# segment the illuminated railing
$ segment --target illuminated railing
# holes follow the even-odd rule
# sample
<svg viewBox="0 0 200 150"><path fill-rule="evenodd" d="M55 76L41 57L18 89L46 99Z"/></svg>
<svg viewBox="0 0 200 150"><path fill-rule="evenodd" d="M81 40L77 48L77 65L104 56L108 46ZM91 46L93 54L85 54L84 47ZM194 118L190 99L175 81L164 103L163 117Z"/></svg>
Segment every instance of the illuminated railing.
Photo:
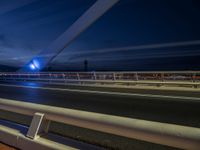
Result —
<svg viewBox="0 0 200 150"><path fill-rule="evenodd" d="M55 82L66 83L75 82L84 84L85 83L122 83L127 85L136 84L155 84L160 86L161 85L172 85L176 83L180 83L181 85L198 87L198 86L200 82L200 71L179 71L175 72L169 71L167 72L48 72L28 73L30 72L22 73L11 73L1 72L0 75L0 80L5 80L26 81L39 81L48 82L46 81Z"/></svg>

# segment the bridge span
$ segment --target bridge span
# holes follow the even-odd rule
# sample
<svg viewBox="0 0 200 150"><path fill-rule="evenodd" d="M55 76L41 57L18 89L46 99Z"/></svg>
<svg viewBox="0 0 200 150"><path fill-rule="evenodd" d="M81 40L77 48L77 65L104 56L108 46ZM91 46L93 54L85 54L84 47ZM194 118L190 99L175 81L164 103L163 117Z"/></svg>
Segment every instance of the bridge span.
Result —
<svg viewBox="0 0 200 150"><path fill-rule="evenodd" d="M141 137L141 132L139 137L130 138L130 136L126 137L116 135L112 132L104 133L98 131L98 125L96 125L95 131L90 126L93 122L88 123L88 127L71 124L64 124L62 122L51 121L49 132L64 137L72 138L74 141L71 147L80 149L83 148L100 149L104 148L117 149L149 149L150 146L153 149L166 149L187 148L186 145L192 146L191 141L199 140L199 135L193 134L192 133L194 129L196 134L199 132L200 94L198 86L191 85L194 84L198 84L198 73L196 72L194 77L194 73L181 73L179 72L177 76L173 76L173 80L176 79L173 85L158 85L158 80L164 83L167 80L162 81L161 76L164 80L166 73L162 76L157 73L157 74L138 73L138 80L142 80L149 84L127 84L127 82L132 82L126 78L130 77L130 72L128 77L126 73L116 75L114 80L111 75L106 73L100 76L97 72L96 76L102 83L95 82L94 77L89 76L90 73L79 73L79 78L70 80L70 82L60 82L63 80L63 73L51 73L51 79L47 79L47 74L21 74L2 73L0 85L0 96L2 99L0 104L1 108L0 114L1 118L1 124L5 125L8 122L14 122L22 125L29 126L31 123L32 117L21 110L16 110L15 106L8 103L19 102L19 106L28 103L28 106L34 104L40 104L32 107L40 108L40 105L44 105L50 107L62 108L86 112L102 114L130 119L150 121L144 125L154 122L163 124L159 127L161 131L146 129L145 127L145 133L150 131L159 135L166 132L167 135L172 133L171 128L165 132L165 128L169 125L178 125L177 132L181 129L186 127L191 128L191 135L184 134L182 131L178 134L183 134L183 140L188 144L179 144L170 142L172 137L177 141L181 140L174 136L177 130L173 130L173 135L165 142L158 140L152 135L148 135ZM113 83L106 83L109 81L117 81L126 81L125 84ZM4 103L5 99L8 104L6 104L6 109ZM155 78L148 79L149 75ZM149 139L145 138L149 136L153 137ZM195 143L193 147L188 147L194 149L195 149ZM71 77L75 74L77 77L77 73L73 73ZM93 82L87 82L91 79ZM86 144L80 143L81 142L86 142ZM166 76L169 77L170 72ZM103 76L105 80L101 80ZM162 137L166 137L165 133ZM96 147L91 146L96 144ZM37 75L39 81L35 76ZM133 123L131 127L135 126ZM152 126L149 124L148 128ZM66 74L64 74L66 80ZM87 77L88 79L82 79Z"/></svg>

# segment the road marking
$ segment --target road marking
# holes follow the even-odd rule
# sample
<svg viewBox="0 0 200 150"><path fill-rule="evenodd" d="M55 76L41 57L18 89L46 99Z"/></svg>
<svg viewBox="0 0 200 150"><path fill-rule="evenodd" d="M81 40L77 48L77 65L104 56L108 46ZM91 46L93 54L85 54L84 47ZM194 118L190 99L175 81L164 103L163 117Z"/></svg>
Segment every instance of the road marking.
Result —
<svg viewBox="0 0 200 150"><path fill-rule="evenodd" d="M123 96L133 96L144 97L161 98L167 98L176 99L185 100L196 101L200 101L200 98L196 97L177 96L158 95L148 94L129 93L113 92L97 91L86 90L70 89L55 88L49 87L39 87L38 85L38 87L27 85L16 85L0 84L0 86L14 87L23 88L39 89L46 90L62 91L75 92L83 93L100 94L114 95Z"/></svg>

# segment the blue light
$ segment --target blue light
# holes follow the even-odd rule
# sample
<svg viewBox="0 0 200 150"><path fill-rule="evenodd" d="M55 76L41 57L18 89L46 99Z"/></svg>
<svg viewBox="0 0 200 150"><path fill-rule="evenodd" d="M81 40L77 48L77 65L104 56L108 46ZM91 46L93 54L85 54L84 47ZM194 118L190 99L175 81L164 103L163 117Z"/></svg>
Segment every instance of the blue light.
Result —
<svg viewBox="0 0 200 150"><path fill-rule="evenodd" d="M40 65L38 61L37 60L33 60L34 67L35 66L38 70L40 67Z"/></svg>
<svg viewBox="0 0 200 150"><path fill-rule="evenodd" d="M39 70L40 66L39 62L36 60L34 60L30 63L29 68L32 70Z"/></svg>
<svg viewBox="0 0 200 150"><path fill-rule="evenodd" d="M34 66L35 65L31 63L30 66L31 70L35 70L37 68Z"/></svg>

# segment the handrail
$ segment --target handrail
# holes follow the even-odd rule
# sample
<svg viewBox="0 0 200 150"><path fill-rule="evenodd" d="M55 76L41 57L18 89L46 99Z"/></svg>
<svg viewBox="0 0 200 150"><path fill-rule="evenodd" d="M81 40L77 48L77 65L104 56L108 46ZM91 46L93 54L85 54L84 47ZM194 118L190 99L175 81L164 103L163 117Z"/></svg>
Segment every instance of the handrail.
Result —
<svg viewBox="0 0 200 150"><path fill-rule="evenodd" d="M149 74L165 73L170 73L174 74L175 72L175 74L180 73L180 74L187 73L185 74L190 73L195 73L199 74L200 72L200 71L103 71L105 72L99 71L92 71L88 72L0 72L0 74L55 74L53 73L58 74L68 74L83 73L97 73L104 74L117 73L121 74L120 73L124 74L125 73L137 73L146 74L151 73Z"/></svg>
<svg viewBox="0 0 200 150"><path fill-rule="evenodd" d="M110 115L96 113L77 110L70 109L31 103L26 102L22 102L4 99L0 99L0 109L12 112L20 113L21 114L34 116L33 115L37 112L45 114L45 118L52 121L59 122L71 125L90 129L107 133L109 133L126 137L141 140L159 144L185 149L195 150L199 149L200 145L200 128L182 126L173 124L163 123L158 122L135 119Z"/></svg>
<svg viewBox="0 0 200 150"><path fill-rule="evenodd" d="M97 83L104 84L110 84L110 83L114 84L131 85L141 84L146 85L155 85L160 86L164 85L175 86L182 86L193 87L197 88L200 87L200 71L184 71L174 72L168 71L170 72L46 72L24 73L26 72L10 73L0 72L0 80L13 81L32 81L39 82L37 81L47 82L53 84L57 82L62 81L62 84L70 84L70 82L72 82L80 84Z"/></svg>
<svg viewBox="0 0 200 150"><path fill-rule="evenodd" d="M77 82L88 83L86 82L94 83L92 82L97 83L113 83L130 84L146 84L155 85L153 84L162 85L185 85L200 86L200 82L196 82L184 81L186 82L180 81L165 81L145 80L132 81L120 80L95 80L79 79L81 80L73 79L66 79L63 81L67 82ZM62 81L64 80L62 79L48 79L42 78L38 79L30 78L29 79L25 78L12 78L13 80L26 81L46 81L44 82L52 81L56 83L56 81Z"/></svg>
<svg viewBox="0 0 200 150"><path fill-rule="evenodd" d="M39 79L44 78L54 79L55 78L70 79L75 79L79 80L83 79L94 80L162 80L160 81L169 80L184 80L182 81L188 80L193 82L196 81L200 81L200 71L181 71L171 72L173 71L164 72L160 71L156 72L149 71L151 72L125 72L121 71L123 72L17 72L19 73L13 72L0 72L0 79L9 79L23 77L28 79L31 78L35 78Z"/></svg>

